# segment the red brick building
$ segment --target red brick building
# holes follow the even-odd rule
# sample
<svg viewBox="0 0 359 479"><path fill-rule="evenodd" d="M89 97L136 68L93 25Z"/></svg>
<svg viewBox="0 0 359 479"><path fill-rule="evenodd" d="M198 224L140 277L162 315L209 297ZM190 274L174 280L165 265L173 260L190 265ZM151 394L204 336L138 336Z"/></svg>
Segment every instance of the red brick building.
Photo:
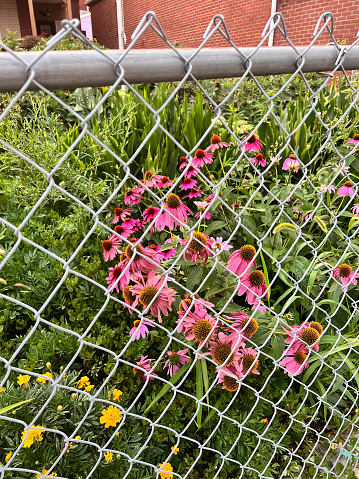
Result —
<svg viewBox="0 0 359 479"><path fill-rule="evenodd" d="M45 32L49 35L53 35L61 29L61 20L66 19L79 18L79 0L0 0L0 39L6 35L8 30L17 32L17 37L23 37L28 35L35 36Z"/></svg>
<svg viewBox="0 0 359 479"><path fill-rule="evenodd" d="M134 30L145 13L150 10L154 11L169 41L187 48L195 48L200 45L204 31L214 14L223 14L233 41L239 46L255 46L261 41L261 33L273 9L283 14L289 38L297 45L306 45L313 39L312 35L318 19L322 13L329 11L335 15L334 32L335 38L348 44L353 42L359 29L359 9L353 0L178 0L87 0L86 4L91 8L93 35L100 43L109 48L119 48L121 38L118 33L124 24L123 45L127 46ZM163 48L164 44L157 35L149 31L136 43L136 48ZM222 47L229 45L217 34L207 46ZM273 40L274 45L284 45L285 41L277 31ZM331 41L328 33L323 33L317 44L325 44Z"/></svg>

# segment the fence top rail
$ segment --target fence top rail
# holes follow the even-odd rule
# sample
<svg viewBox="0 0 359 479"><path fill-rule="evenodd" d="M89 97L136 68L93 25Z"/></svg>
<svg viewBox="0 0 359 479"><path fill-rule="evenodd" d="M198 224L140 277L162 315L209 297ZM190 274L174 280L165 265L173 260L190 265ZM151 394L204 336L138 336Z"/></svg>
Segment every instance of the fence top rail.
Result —
<svg viewBox="0 0 359 479"><path fill-rule="evenodd" d="M20 90L31 73L36 81L49 90L107 86L112 85L118 78L119 74L115 70L115 65L124 54L119 50L111 50L102 55L95 51L58 51L38 52L0 53L0 92L15 92ZM250 57L251 65L250 72L256 76L263 76L294 73L300 65L300 71L304 73L330 71L335 69L339 50L334 46L315 46L310 48L298 47L296 53L290 45L281 47L241 48L242 57ZM120 62L126 81L131 84L179 81L183 79L187 68L183 59L170 49L152 49L150 50L133 50L128 52ZM190 60L191 72L198 80L239 77L246 73L246 61L232 48L204 48L195 55L196 50L181 49L181 55L189 60L194 54L194 58ZM349 50L341 64L347 70L359 69L359 47L355 46ZM38 86L32 83L27 90L37 90Z"/></svg>

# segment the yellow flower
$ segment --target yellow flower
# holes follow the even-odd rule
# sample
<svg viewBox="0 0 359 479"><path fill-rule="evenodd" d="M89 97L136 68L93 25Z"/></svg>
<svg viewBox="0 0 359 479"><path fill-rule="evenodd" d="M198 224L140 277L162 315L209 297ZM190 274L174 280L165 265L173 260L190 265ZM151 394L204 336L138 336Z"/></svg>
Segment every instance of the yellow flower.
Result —
<svg viewBox="0 0 359 479"><path fill-rule="evenodd" d="M2 393L6 391L6 388L0 388L0 393Z"/></svg>
<svg viewBox="0 0 359 479"><path fill-rule="evenodd" d="M22 385L25 387L23 388L27 388L28 384L30 380L30 376L28 375L19 375L17 379L18 379L17 384L21 386Z"/></svg>
<svg viewBox="0 0 359 479"><path fill-rule="evenodd" d="M104 453L104 455L106 462L111 462L113 458L113 453L112 453L108 451L109 452Z"/></svg>
<svg viewBox="0 0 359 479"><path fill-rule="evenodd" d="M36 427L37 428L44 429L43 427L39 426L32 425L30 429L27 431L23 431L21 436L21 440L23 440L26 436L26 439L23 445L24 449L29 447L33 444L35 439L39 441L42 441L43 439L42 435L44 431L41 431L37 429L31 429Z"/></svg>
<svg viewBox="0 0 359 479"><path fill-rule="evenodd" d="M9 461L12 455L12 454L11 450L6 456L5 459L6 463Z"/></svg>
<svg viewBox="0 0 359 479"><path fill-rule="evenodd" d="M41 383L44 384L46 383L47 379L40 377L36 379L36 381ZM49 372L47 372L42 375L52 379L53 377L53 375Z"/></svg>
<svg viewBox="0 0 359 479"><path fill-rule="evenodd" d="M41 476L40 475L36 475L36 479L41 479L41 477L44 477L49 470L44 470ZM52 472L51 475L47 476L48 479L49 477L49 479L58 475L54 472Z"/></svg>
<svg viewBox="0 0 359 479"><path fill-rule="evenodd" d="M116 432L115 436L116 434L117 438L119 436L119 432Z"/></svg>
<svg viewBox="0 0 359 479"><path fill-rule="evenodd" d="M90 390L95 387L92 384L91 386L89 378L86 376L83 377L82 376L78 382L77 381L77 386L79 389L84 388L86 392L92 391Z"/></svg>
<svg viewBox="0 0 359 479"><path fill-rule="evenodd" d="M158 466L160 467L159 474L161 477L161 479L171 479L173 478L173 474L170 473L173 472L173 469L170 463L163 463Z"/></svg>
<svg viewBox="0 0 359 479"><path fill-rule="evenodd" d="M109 426L113 426L115 427L122 419L121 415L121 411L117 408L111 405L110 405L108 409L104 409L102 412L103 416L101 416L100 421L101 424L105 424L105 428L108 428Z"/></svg>
<svg viewBox="0 0 359 479"><path fill-rule="evenodd" d="M174 455L177 455L178 451L179 453L179 448L176 448L176 446L172 446L171 449L172 450Z"/></svg>
<svg viewBox="0 0 359 479"><path fill-rule="evenodd" d="M86 386L88 382L89 383L90 383L89 378L86 376L82 377L81 377L79 381L77 383L77 387L80 389Z"/></svg>
<svg viewBox="0 0 359 479"><path fill-rule="evenodd" d="M81 440L81 437L80 436L76 436L75 439L77 440Z"/></svg>
<svg viewBox="0 0 359 479"><path fill-rule="evenodd" d="M117 389L114 389L113 392L113 399L114 401L118 401L120 402L122 398L121 397L123 393L123 392Z"/></svg>

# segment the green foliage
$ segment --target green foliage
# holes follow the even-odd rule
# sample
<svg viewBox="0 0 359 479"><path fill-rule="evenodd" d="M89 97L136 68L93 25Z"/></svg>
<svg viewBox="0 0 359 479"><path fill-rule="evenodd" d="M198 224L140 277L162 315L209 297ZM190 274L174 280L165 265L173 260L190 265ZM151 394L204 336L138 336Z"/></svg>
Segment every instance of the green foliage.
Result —
<svg viewBox="0 0 359 479"><path fill-rule="evenodd" d="M125 189L139 185L127 173L140 180L147 170L173 178L178 174L178 157L208 146L212 133L207 132L214 118L213 108L189 82L175 94L178 85L137 86L134 91L145 99L147 106L132 91L115 89L83 126L76 116L42 93L25 93L0 125L0 138L44 169L35 168L11 150L0 146L0 216L20 230L21 236L5 225L0 228L0 249L14 253L1 271L0 292L14 301L0 300L0 355L13 366L39 376L50 370L59 384L54 394L49 381L42 385L32 375L28 388L17 385L18 372L11 370L4 391L0 393L0 409L17 403L16 409L4 413L28 424L48 399L38 424L104 447L116 428L104 428L99 421L109 391L119 387L124 393L118 407L131 410L108 448L124 452L107 464L103 457L93 477L115 479L124 477L129 467L126 454L133 459L146 443L128 478L155 478L155 471L141 463L161 464L178 440L173 431L185 432L179 444L180 453L170 459L175 472L184 476L195 463L188 477L212 479L221 467L220 477L327 477L316 469L322 458L312 458L312 445L317 439L316 430L340 436L359 418L354 406L359 385L357 327L359 316L352 308L359 297L357 286L350 285L344 299L342 286L329 277L328 270L343 262L354 265L359 248L355 234L357 223L348 199L320 191L322 184L340 187L345 179L332 170L339 161L335 148L329 145L315 160L311 160L325 140L325 127L312 115L310 94L296 77L287 89L279 94L274 112L292 135L289 143L301 161L309 165L308 178L302 182L302 170L290 174L282 169L282 162L273 161L270 173L265 175L265 189L259 188L261 180L248 162L240 159L209 209L213 218L201 221L200 230L211 236L229 240L234 249L220 253L220 262L227 265L229 254L247 244L258 248L257 237L263 246L256 260L270 290L270 298L264 300L275 316L267 311L254 313L260 327L252 339L252 344L261 348L260 375L248 375L233 403L233 395L224 389L210 387L217 376L214 366L202 360L184 365L170 381L163 369L165 356L156 370L159 379L143 385L131 368L143 356L157 359L166 348L175 349L161 329L153 328L145 340L134 341L126 348L134 317L114 299L104 305L108 265L103 262L101 243L109 234L99 222L112 228L113 208L123 205ZM221 314L249 311L244 297L235 295L237 280L212 258L194 263L183 260L185 230L180 228L173 232L172 243L163 246L169 231L148 234L144 243L161 245L164 253L174 246L175 256L161 264L173 267L173 275L180 284L170 315L163 318L162 326L173 332L180 300L191 290L211 302ZM318 354L309 357L309 366L299 378L309 390L287 376L277 365L286 347L284 329L309 319L325 326ZM266 101L258 95L258 84L245 80L221 113L240 140L244 138L266 111ZM10 465L42 471L51 466L66 445L61 434L45 433L43 441L21 449ZM99 458L98 450L88 443L73 440L54 470L57 474L72 479L85 478ZM342 82L334 82L330 89L322 88L315 106L326 125L333 126L352 98ZM238 159L238 145L218 122L212 131L233 146L214 154L214 161L201 171L216 184ZM54 92L84 119L108 92L107 88ZM284 145L284 138L272 115L257 129L267 163ZM0 420L0 461L21 443L22 423ZM332 141L341 154L349 154L345 143L356 132L357 114L352 112L333 131ZM88 408L88 396L75 385L81 376L88 376L95 387L89 394L99 394L83 425L78 427ZM202 82L216 101L221 101L234 85L234 79L227 82ZM259 79L259 85L276 96L285 82L286 77ZM347 159L352 179L359 175L359 164L356 152ZM323 82L315 76L306 76L313 90ZM10 105L13 95L0 95L1 108ZM99 210L117 187L117 198ZM49 174L61 162L51 176L58 187L49 189ZM212 452L216 449L230 456L223 466L223 457ZM343 231L352 233L349 250ZM139 218L144 208L134 207L134 216ZM154 200L147 194L143 205L150 206ZM349 464L340 477L351 477ZM291 454L302 440L300 455ZM193 200L186 200L193 213L196 209ZM303 442L303 424L310 424ZM311 455L305 466L299 456ZM1 362L0 378L8 372ZM166 135L162 128L182 147L183 151ZM202 182L205 196L212 191ZM108 350L121 357L116 369L116 359ZM183 341L183 335L176 333L173 339ZM304 220L318 205L312 219ZM288 148L282 152L283 161L290 152ZM199 455L198 442L206 445ZM238 466L250 460L250 468ZM198 220L189 218L190 228ZM331 325L327 315L335 313ZM220 418L212 406L224 413ZM81 200L76 204L69 194ZM306 296L296 289L297 282ZM338 376L333 382L333 368ZM347 388L344 379L355 389Z"/></svg>

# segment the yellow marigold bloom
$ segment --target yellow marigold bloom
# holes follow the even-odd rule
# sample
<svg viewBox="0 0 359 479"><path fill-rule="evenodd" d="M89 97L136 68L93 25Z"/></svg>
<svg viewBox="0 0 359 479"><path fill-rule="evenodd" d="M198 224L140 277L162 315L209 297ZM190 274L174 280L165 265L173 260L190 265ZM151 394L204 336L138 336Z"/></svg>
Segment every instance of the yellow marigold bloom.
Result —
<svg viewBox="0 0 359 479"><path fill-rule="evenodd" d="M49 470L44 470L41 476L40 475L36 475L36 479L41 479L41 477L44 477ZM49 477L49 479L58 475L54 472L52 472L51 475L47 476L48 479Z"/></svg>
<svg viewBox="0 0 359 479"><path fill-rule="evenodd" d="M112 453L108 451L109 452L104 453L104 456L107 463L112 461L113 457L113 453Z"/></svg>
<svg viewBox="0 0 359 479"><path fill-rule="evenodd" d="M16 378L18 379L17 384L21 386L22 385L25 387L23 388L27 388L28 384L30 380L30 376L28 375L20 375Z"/></svg>
<svg viewBox="0 0 359 479"><path fill-rule="evenodd" d="M113 426L115 427L122 419L121 415L121 411L117 408L111 405L110 405L108 409L104 409L102 412L103 415L101 416L100 421L101 424L105 424L105 428L108 428L109 426Z"/></svg>
<svg viewBox="0 0 359 479"><path fill-rule="evenodd" d="M171 449L172 450L174 455L177 455L178 451L179 453L179 448L176 448L176 446L172 446Z"/></svg>
<svg viewBox="0 0 359 479"><path fill-rule="evenodd" d="M44 427L32 425L30 429L27 431L23 431L21 435L21 440L23 440L26 436L26 439L23 445L24 448L30 447L34 442L35 439L39 441L42 441L43 439L42 435L44 431L41 431L37 429L31 429L37 427L38 428L45 429Z"/></svg>
<svg viewBox="0 0 359 479"><path fill-rule="evenodd" d="M114 389L113 392L113 399L114 401L118 401L120 402L122 398L121 397L123 393L123 392L117 389Z"/></svg>
<svg viewBox="0 0 359 479"><path fill-rule="evenodd" d="M40 377L36 379L36 381L41 383L44 384L46 383L47 379ZM52 379L53 377L52 373L48 372L47 372L43 374L45 376Z"/></svg>
<svg viewBox="0 0 359 479"><path fill-rule="evenodd" d="M77 383L77 387L80 389L84 387L88 384L90 384L89 378L86 376L82 377L81 377L79 381Z"/></svg>
<svg viewBox="0 0 359 479"><path fill-rule="evenodd" d="M119 432L116 432L115 436L116 434L117 438L119 436Z"/></svg>
<svg viewBox="0 0 359 479"><path fill-rule="evenodd" d="M163 463L158 466L160 467L159 474L161 477L161 479L171 479L173 478L173 474L170 473L173 472L173 469L170 463Z"/></svg>
<svg viewBox="0 0 359 479"><path fill-rule="evenodd" d="M0 393L2 393L6 391L6 388L0 388Z"/></svg>
<svg viewBox="0 0 359 479"><path fill-rule="evenodd" d="M86 392L90 392L92 388L93 390L94 386L95 385L91 385L89 382L86 386L85 384L85 388L84 388Z"/></svg>
<svg viewBox="0 0 359 479"><path fill-rule="evenodd" d="M10 459L12 456L12 452L11 451L6 455L5 460L6 464Z"/></svg>
<svg viewBox="0 0 359 479"><path fill-rule="evenodd" d="M81 437L80 436L76 436L75 439L77 440L81 440Z"/></svg>

